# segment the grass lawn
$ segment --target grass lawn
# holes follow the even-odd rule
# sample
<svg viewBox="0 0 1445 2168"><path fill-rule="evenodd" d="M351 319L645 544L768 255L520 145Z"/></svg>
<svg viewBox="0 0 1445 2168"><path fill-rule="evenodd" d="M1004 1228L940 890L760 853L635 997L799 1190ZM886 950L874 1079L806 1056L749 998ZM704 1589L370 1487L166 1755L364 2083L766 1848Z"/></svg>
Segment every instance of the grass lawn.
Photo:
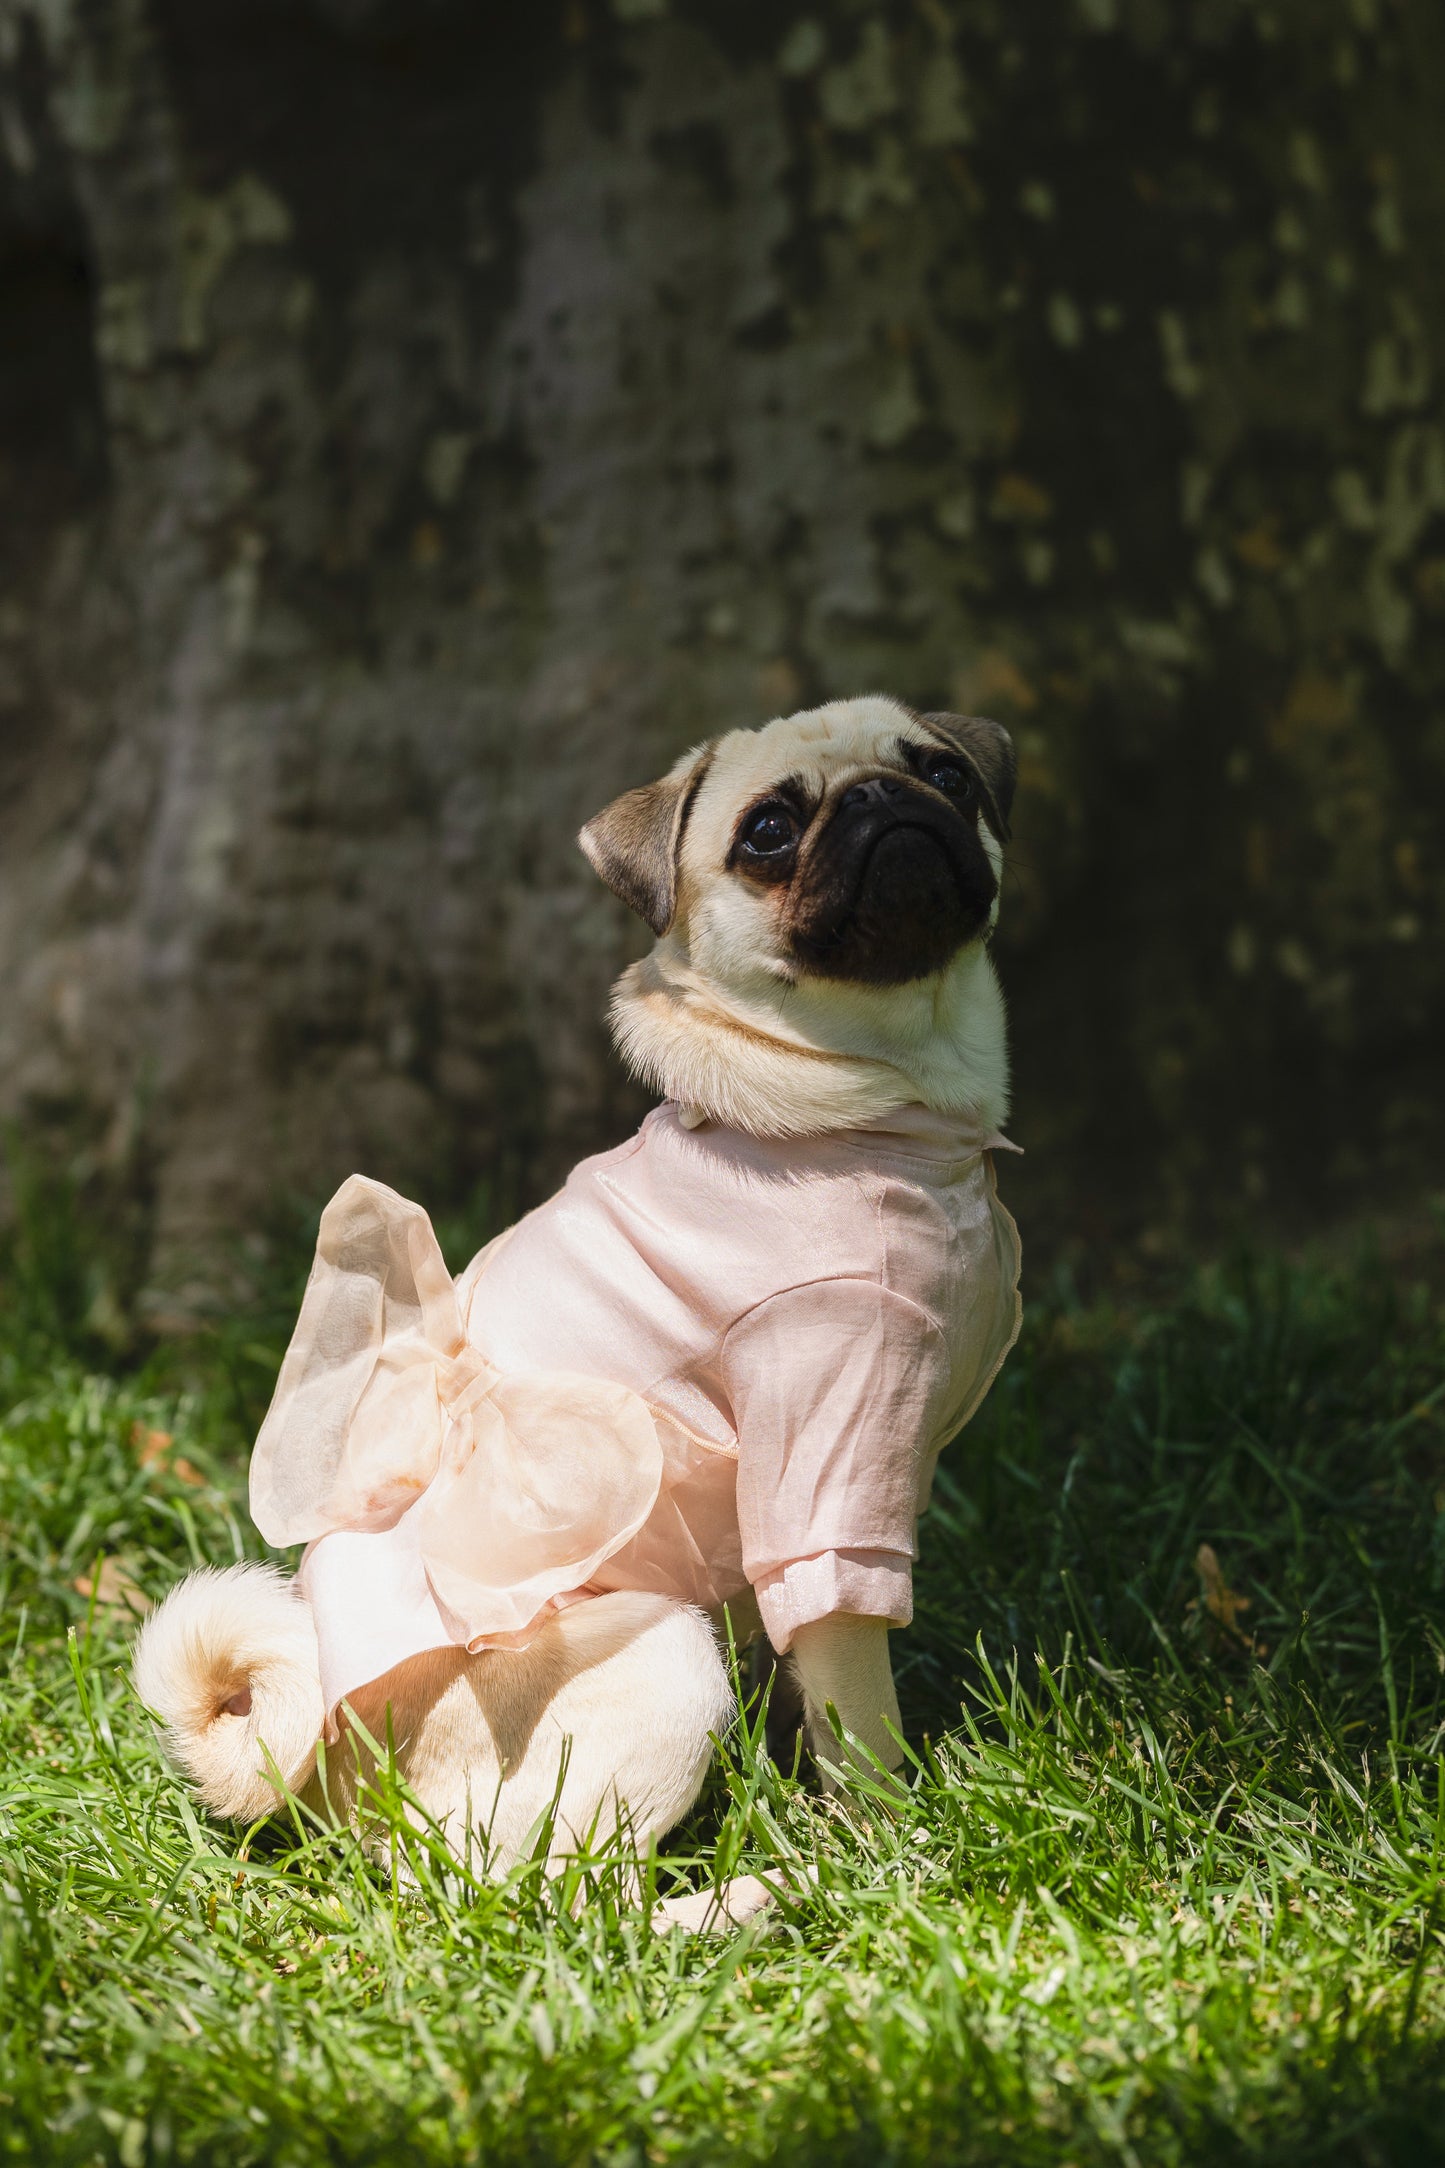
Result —
<svg viewBox="0 0 1445 2168"><path fill-rule="evenodd" d="M1152 1306L1091 1308L1033 1289L1029 1329L984 1414L954 1451L924 1538L916 1623L895 1645L914 1766L907 1802L886 1811L859 1786L845 1811L779 1770L745 1731L722 1755L698 1811L655 1866L660 1879L815 1861L818 1884L770 1928L715 1941L653 1935L606 1856L560 1886L527 1869L496 1886L413 1839L414 1889L397 1888L342 1835L277 1824L250 1833L204 1824L159 1759L127 1682L126 1576L154 1597L191 1564L260 1552L242 1509L245 1446L285 1335L279 1314L244 1321L211 1344L106 1362L86 1336L78 1272L13 1245L0 1312L0 1728L0 2154L28 2162L830 2162L1414 2162L1445 2158L1441 1724L1445 1717L1445 1320L1437 1298L1376 1271L1240 1266Z"/></svg>

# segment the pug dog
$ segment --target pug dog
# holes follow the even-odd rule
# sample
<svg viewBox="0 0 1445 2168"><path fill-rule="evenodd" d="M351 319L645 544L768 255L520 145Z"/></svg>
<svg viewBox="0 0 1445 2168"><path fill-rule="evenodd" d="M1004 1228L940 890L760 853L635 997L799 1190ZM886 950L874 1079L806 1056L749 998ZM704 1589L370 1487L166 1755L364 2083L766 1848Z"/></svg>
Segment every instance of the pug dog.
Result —
<svg viewBox="0 0 1445 2168"><path fill-rule="evenodd" d="M687 1812L734 1709L720 1633L765 1634L797 1684L807 1736L830 1787L847 1781L850 1761L892 1772L903 1759L887 1635L911 1617L911 1566L935 1457L981 1401L1019 1329L1018 1241L993 1182L1009 1088L1003 1005L990 957L1016 766L1002 726L869 695L711 739L589 821L578 840L603 882L648 924L656 944L617 981L611 1020L623 1059L662 1099L627 1143L579 1164L560 1193L494 1242L453 1282L424 1212L379 1184L354 1175L326 1210L300 1320L251 1464L252 1515L269 1543L307 1545L296 1579L255 1564L191 1576L150 1617L138 1643L134 1680L174 1759L218 1816L260 1817L286 1787L325 1812L354 1817L385 1737L423 1815L506 1870L548 1829L551 1861L623 1825L643 1845Z"/></svg>

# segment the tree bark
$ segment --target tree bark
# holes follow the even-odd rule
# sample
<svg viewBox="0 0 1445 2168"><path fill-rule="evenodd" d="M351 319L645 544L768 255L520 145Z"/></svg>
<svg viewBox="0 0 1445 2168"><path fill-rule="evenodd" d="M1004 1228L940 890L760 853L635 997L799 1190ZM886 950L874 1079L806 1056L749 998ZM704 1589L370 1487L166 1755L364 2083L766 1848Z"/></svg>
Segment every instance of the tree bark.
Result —
<svg viewBox="0 0 1445 2168"><path fill-rule="evenodd" d="M1023 781L999 961L1013 1004L1023 1215L1044 1241L1144 1241L1338 1216L1438 1183L1445 674L1445 438L1439 424L1445 17L1370 1L1080 0L1073 10L641 0L504 10L439 0L0 0L0 1107L147 1193L164 1270L298 1190L319 1196L356 1164L440 1202L504 1163L535 1189L632 1119L639 1100L606 1051L605 988L644 936L598 888L571 842L586 815L711 731L860 689L999 714L1018 734Z"/></svg>

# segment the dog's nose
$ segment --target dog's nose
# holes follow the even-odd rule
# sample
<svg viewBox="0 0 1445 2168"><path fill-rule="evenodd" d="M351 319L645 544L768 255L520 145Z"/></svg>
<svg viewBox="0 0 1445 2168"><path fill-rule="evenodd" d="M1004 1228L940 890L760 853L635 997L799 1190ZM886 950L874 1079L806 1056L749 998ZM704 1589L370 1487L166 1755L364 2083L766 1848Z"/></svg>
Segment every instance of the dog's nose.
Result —
<svg viewBox="0 0 1445 2168"><path fill-rule="evenodd" d="M878 776L852 786L843 794L839 802L840 809L847 809L864 803L871 798L893 797L903 788L902 779L890 776Z"/></svg>

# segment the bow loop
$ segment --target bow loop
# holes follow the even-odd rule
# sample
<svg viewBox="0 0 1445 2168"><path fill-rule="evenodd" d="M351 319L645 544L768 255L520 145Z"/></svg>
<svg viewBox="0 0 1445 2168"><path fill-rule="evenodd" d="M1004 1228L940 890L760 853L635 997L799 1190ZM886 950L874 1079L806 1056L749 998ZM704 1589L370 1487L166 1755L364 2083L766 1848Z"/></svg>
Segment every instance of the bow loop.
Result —
<svg viewBox="0 0 1445 2168"><path fill-rule="evenodd" d="M416 1561L455 1641L520 1631L555 1598L577 1589L642 1526L659 1493L663 1453L651 1411L634 1391L606 1380L563 1373L504 1378L466 1338L451 1278L425 1211L378 1182L352 1175L326 1208L301 1311L251 1463L251 1513L266 1541L281 1546L344 1534L348 1540L386 1535Z"/></svg>
<svg viewBox="0 0 1445 2168"><path fill-rule="evenodd" d="M321 1218L316 1255L270 1409L256 1441L250 1476L251 1513L266 1540L278 1546L308 1541L339 1528L375 1531L392 1526L436 1473L444 1430L442 1406L492 1374L465 1338L450 1276L426 1212L380 1183L353 1174L332 1199Z"/></svg>

